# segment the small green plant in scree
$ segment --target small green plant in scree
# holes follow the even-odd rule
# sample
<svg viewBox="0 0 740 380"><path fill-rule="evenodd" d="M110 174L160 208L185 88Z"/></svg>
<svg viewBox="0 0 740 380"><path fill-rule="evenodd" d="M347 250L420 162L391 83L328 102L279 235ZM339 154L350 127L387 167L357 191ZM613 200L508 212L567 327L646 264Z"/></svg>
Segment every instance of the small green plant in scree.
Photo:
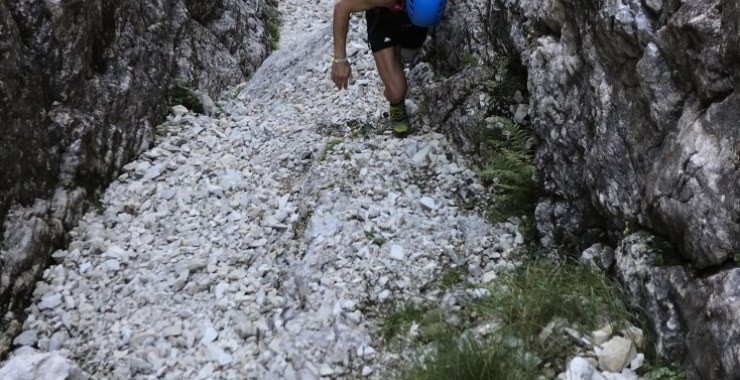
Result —
<svg viewBox="0 0 740 380"><path fill-rule="evenodd" d="M319 158L320 161L325 161L329 154L333 153L335 149L338 145L342 143L342 140L335 139L328 142L326 148L322 153Z"/></svg>
<svg viewBox="0 0 740 380"><path fill-rule="evenodd" d="M381 247L386 243L386 239L381 236L377 235L374 231L365 231L365 235L367 239L368 239L374 244L380 247Z"/></svg>

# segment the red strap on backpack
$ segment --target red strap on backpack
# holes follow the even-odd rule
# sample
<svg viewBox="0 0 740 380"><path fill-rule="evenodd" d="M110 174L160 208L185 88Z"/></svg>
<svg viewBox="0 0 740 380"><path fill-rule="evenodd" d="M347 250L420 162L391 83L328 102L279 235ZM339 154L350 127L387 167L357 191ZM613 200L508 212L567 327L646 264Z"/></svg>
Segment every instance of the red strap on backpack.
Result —
<svg viewBox="0 0 740 380"><path fill-rule="evenodd" d="M405 0L397 0L391 9L394 12L399 12L405 10Z"/></svg>

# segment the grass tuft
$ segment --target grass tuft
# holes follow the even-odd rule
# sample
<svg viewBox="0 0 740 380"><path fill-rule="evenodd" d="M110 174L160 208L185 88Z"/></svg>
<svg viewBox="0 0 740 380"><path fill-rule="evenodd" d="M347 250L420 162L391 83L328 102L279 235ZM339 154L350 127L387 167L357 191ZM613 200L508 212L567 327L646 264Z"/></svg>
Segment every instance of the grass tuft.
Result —
<svg viewBox="0 0 740 380"><path fill-rule="evenodd" d="M429 355L419 362L411 369L402 375L403 379L414 380L523 380L536 379L538 371L536 361L530 359L521 347L512 346L503 336L498 336L483 345L472 337L465 336L459 339L452 339L441 341L437 348Z"/></svg>
<svg viewBox="0 0 740 380"><path fill-rule="evenodd" d="M466 280L467 272L464 267L450 267L443 272L437 281L441 289L449 289L458 284L462 283Z"/></svg>
<svg viewBox="0 0 740 380"><path fill-rule="evenodd" d="M338 145L342 143L342 140L336 139L328 142L326 148L322 153L319 158L320 161L325 161L329 154L333 152Z"/></svg>
<svg viewBox="0 0 740 380"><path fill-rule="evenodd" d="M419 305L411 303L407 303L402 305L388 315L383 324L382 331L382 335L385 341L389 342L399 336L402 332L406 332L411 326L413 322L421 321L428 310L428 306Z"/></svg>
<svg viewBox="0 0 740 380"><path fill-rule="evenodd" d="M269 43L272 50L276 50L279 48L280 34L280 30L279 23L275 20L268 20L266 24L268 36Z"/></svg>
<svg viewBox="0 0 740 380"><path fill-rule="evenodd" d="M609 323L624 324L631 318L619 286L601 273L573 262L555 263L542 257L526 263L513 272L503 273L498 284L492 291L492 296L481 304L483 311L497 315L502 324L510 327L520 336L525 339L536 337L554 318L561 318L579 326L584 334ZM545 352L547 345L539 345L535 338L530 340L540 354L550 356L558 352Z"/></svg>
<svg viewBox="0 0 740 380"><path fill-rule="evenodd" d="M90 209L94 210L95 211L97 215L102 215L106 212L106 208L102 200L96 196L90 199L89 202Z"/></svg>
<svg viewBox="0 0 740 380"><path fill-rule="evenodd" d="M559 333L555 333L541 340L540 334L552 321L565 320L567 326L581 331L583 335L608 323L619 329L631 320L631 315L619 288L602 274L573 262L557 263L541 258L530 259L515 270L501 275L488 297L463 306L462 310L477 315L477 321L467 326L467 331L486 322L496 326L486 338L476 338L470 333L463 333L464 327L450 325L440 326L444 319L429 320L423 310L405 307L397 314L390 314L388 326L394 326L393 334L400 333L401 320L412 320L419 323L420 338L426 337L422 332L432 327L435 334L427 337L432 349L403 373L402 378L406 380L433 380L454 378L458 380L501 379L534 380L553 368L565 368L566 361L577 349L574 342Z"/></svg>

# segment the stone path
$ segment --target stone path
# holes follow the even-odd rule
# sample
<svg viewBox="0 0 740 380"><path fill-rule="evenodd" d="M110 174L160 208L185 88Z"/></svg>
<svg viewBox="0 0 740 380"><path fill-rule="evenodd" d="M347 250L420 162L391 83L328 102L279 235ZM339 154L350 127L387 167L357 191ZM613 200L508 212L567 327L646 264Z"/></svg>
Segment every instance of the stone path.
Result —
<svg viewBox="0 0 740 380"><path fill-rule="evenodd" d="M472 281L490 277L496 267L509 264L499 258L523 240L512 225L495 229L468 207L486 194L483 188L449 141L426 124L422 108L409 104L421 129L405 140L374 132L387 106L365 39L364 18L353 18L349 50L356 80L348 91L336 92L329 79L332 0L285 0L280 3L282 15L281 48L272 55L250 82L222 101L223 112L217 117L197 115L177 106L156 146L130 165L105 194L100 212L88 214L73 232L70 247L53 255L58 264L47 270L35 293L25 331L15 342L45 351L59 351L96 379L269 379L376 378L398 358L384 351L376 331L382 315L396 303L416 297L436 297L424 290L451 264L468 266ZM428 69L418 65L410 75L416 81L429 80Z"/></svg>

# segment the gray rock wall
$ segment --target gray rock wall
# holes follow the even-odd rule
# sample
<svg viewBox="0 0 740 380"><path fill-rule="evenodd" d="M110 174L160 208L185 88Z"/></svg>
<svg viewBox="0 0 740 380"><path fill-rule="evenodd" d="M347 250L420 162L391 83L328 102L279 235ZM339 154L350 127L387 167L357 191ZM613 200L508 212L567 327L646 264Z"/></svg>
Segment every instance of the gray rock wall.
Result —
<svg viewBox="0 0 740 380"><path fill-rule="evenodd" d="M617 271L628 292L651 318L651 327L655 332L656 351L667 360L684 360L687 377L691 379L740 379L740 318L738 314L740 307L740 269L732 268L704 273L694 271L689 267L676 265L655 266L654 237L642 232L629 235L622 240L616 252Z"/></svg>
<svg viewBox="0 0 740 380"><path fill-rule="evenodd" d="M47 264L52 247L63 243L65 232L73 226L99 190L116 177L119 169L151 143L154 126L163 120L176 81L181 81L198 90L216 96L228 86L245 81L267 56L269 43L265 22L277 12L275 0L173 0L133 1L123 0L15 1L1 0L0 5L0 221L0 329L0 354L8 347L8 338L18 327L17 317L35 280Z"/></svg>
<svg viewBox="0 0 740 380"><path fill-rule="evenodd" d="M527 101L526 96L527 89L526 74L518 59L518 54L513 44L490 37L500 32L501 23L488 19L487 10L491 5L484 0L472 0L450 4L446 10L444 23L431 31L433 44L429 44L424 58L432 63L437 77L435 87L425 88L423 92L429 103L427 107L433 122L442 125L463 152L473 159L480 158L478 164L484 164L488 138L497 137L501 129L496 126L496 116L514 117L517 106Z"/></svg>
<svg viewBox="0 0 740 380"><path fill-rule="evenodd" d="M738 340L729 340L740 323L739 305L734 293L736 256L740 251L740 95L737 91L740 75L740 3L734 0L479 0L451 3L444 24L435 31L436 66L458 76L472 69L461 67L466 53L480 54L489 65L499 57L513 54L526 69L531 124L539 141L536 179L547 193L536 209L538 228L545 244L555 245L568 236L622 240L626 232L644 230L672 241L686 265L658 268L652 260L639 270L655 274L655 287L625 272L625 259L617 267L633 298L648 310L658 337L660 355L668 359L684 359L693 378L738 378L740 369L738 357L721 353L738 351ZM677 324L666 324L665 308L652 307L661 301L675 309ZM461 133L453 118L452 135ZM454 98L455 92L450 92L437 101ZM465 114L466 102L459 102L460 114Z"/></svg>

